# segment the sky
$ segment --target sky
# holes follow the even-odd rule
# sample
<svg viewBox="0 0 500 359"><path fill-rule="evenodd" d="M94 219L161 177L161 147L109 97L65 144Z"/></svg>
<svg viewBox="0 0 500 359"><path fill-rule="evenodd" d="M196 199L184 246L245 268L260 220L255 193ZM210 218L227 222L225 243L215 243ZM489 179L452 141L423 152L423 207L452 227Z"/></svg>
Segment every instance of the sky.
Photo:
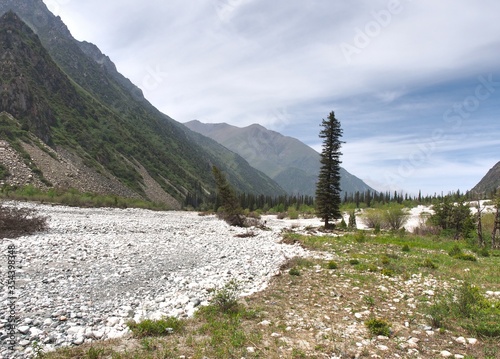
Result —
<svg viewBox="0 0 500 359"><path fill-rule="evenodd" d="M377 190L430 194L470 190L500 159L500 5L497 0L351 0L141 0L84 0L44 0L50 11L60 16L76 39L94 43L114 62L121 73L142 89L147 99L160 110L182 124L195 119L207 123L228 123L242 128L257 122L267 128L298 139L320 152L323 147L319 135L321 121L333 110L343 129L342 166Z"/></svg>

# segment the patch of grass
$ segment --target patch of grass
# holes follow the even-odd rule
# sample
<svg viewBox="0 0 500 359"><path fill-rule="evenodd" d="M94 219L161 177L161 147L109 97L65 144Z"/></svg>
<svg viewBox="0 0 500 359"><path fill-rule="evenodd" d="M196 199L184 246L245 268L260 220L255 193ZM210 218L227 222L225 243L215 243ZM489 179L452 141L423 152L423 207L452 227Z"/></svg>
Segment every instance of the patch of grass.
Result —
<svg viewBox="0 0 500 359"><path fill-rule="evenodd" d="M409 248L408 244L404 244L406 245L403 245L402 250L401 248L402 252L408 252L406 253L410 252L410 246Z"/></svg>
<svg viewBox="0 0 500 359"><path fill-rule="evenodd" d="M380 261L382 264L382 265L386 266L390 264L390 260L388 256L387 258L387 255L383 255L380 259Z"/></svg>
<svg viewBox="0 0 500 359"><path fill-rule="evenodd" d="M388 337L390 336L390 325L386 320L377 318L371 318L366 321L365 320L365 325L371 334L375 336L379 336L380 335Z"/></svg>
<svg viewBox="0 0 500 359"><path fill-rule="evenodd" d="M147 319L137 323L133 321L128 322L127 325L132 332L135 336L140 338L156 336L165 336L182 330L184 325L183 321L173 317L169 317L158 320Z"/></svg>
<svg viewBox="0 0 500 359"><path fill-rule="evenodd" d="M295 276L300 276L301 274L300 270L296 267L294 267L290 269L288 273L290 274L288 275Z"/></svg>
<svg viewBox="0 0 500 359"><path fill-rule="evenodd" d="M431 259L427 258L420 264L420 268L421 267L432 269L437 269L438 267Z"/></svg>
<svg viewBox="0 0 500 359"><path fill-rule="evenodd" d="M364 303L370 307L373 307L375 304L375 299L371 296L364 296L363 299Z"/></svg>
<svg viewBox="0 0 500 359"><path fill-rule="evenodd" d="M349 262L350 265L359 265L360 263L361 262L357 259L350 259Z"/></svg>
<svg viewBox="0 0 500 359"><path fill-rule="evenodd" d="M92 348L89 348L86 354L88 359L98 359L102 357L100 356L103 356L105 352L104 349L100 348L90 347Z"/></svg>
<svg viewBox="0 0 500 359"><path fill-rule="evenodd" d="M245 308L239 307L235 310L228 312L221 312L217 306L213 305L209 305L200 309L195 316L204 322L199 329L199 334L203 335L206 339L198 343L211 353L211 357L222 358L242 357L245 350L245 346L249 340L256 340L253 336L258 338L258 334L250 334L246 332L242 326L242 321L249 316L254 314L248 313Z"/></svg>
<svg viewBox="0 0 500 359"><path fill-rule="evenodd" d="M379 272L383 275L389 277L394 277L395 275L395 274L394 270L388 268L384 268Z"/></svg>
<svg viewBox="0 0 500 359"><path fill-rule="evenodd" d="M475 256L471 254L462 253L460 254L456 255L453 257L460 260L476 262L477 260L477 258Z"/></svg>
<svg viewBox="0 0 500 359"><path fill-rule="evenodd" d="M357 243L365 243L367 240L366 235L364 231L357 231L354 238Z"/></svg>

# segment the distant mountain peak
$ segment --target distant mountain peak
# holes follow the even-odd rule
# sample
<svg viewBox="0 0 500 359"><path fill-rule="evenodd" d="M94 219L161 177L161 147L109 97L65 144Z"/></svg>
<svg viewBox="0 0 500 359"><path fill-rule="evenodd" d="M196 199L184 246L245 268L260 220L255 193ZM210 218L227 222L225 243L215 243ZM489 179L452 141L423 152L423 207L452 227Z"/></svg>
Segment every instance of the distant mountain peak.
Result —
<svg viewBox="0 0 500 359"><path fill-rule="evenodd" d="M253 124L246 127L238 127L226 124L205 124L198 121L192 121L185 124L189 128L213 139L229 149L237 153L247 160L251 165L269 176L290 194L314 195L318 173L320 168L320 154L296 138L285 136L278 132L270 130L259 124ZM371 191L375 191L358 178L348 173L345 169L341 169L341 186L343 191L349 193Z"/></svg>

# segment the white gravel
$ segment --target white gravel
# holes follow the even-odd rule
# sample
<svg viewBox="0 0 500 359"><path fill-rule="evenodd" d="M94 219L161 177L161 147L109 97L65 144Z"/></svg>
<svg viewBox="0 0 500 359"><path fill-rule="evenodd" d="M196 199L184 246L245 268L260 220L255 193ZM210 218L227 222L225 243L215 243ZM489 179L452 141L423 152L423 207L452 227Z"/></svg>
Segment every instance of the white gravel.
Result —
<svg viewBox="0 0 500 359"><path fill-rule="evenodd" d="M273 217L265 217L271 230L250 229L257 235L248 239L235 237L250 230L232 227L212 216L201 216L192 212L158 212L134 209L86 209L12 202L8 205L35 207L39 214L49 218L49 231L12 240L0 239L0 273L2 290L0 294L0 357L16 357L8 351L5 343L6 335L7 311L9 303L6 281L8 245L14 244L16 248L16 320L18 357L30 356L34 342L41 343L48 351L60 346L76 345L95 340L119 337L127 332L126 322L131 319L158 318L162 316L190 316L197 306L209 301L211 291L234 279L240 283L243 296L265 288L270 279L288 258L307 254L301 247L279 244L281 229L291 225L298 226L319 225L318 220L278 221Z"/></svg>

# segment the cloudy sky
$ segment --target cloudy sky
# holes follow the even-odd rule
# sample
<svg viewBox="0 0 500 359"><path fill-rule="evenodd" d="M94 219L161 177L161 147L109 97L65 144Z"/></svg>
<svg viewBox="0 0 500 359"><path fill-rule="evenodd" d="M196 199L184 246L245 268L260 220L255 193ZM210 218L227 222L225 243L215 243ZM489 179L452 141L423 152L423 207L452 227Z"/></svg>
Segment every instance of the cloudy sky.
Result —
<svg viewBox="0 0 500 359"><path fill-rule="evenodd" d="M318 137L320 121L334 111L344 130L343 167L379 190L401 190L431 194L472 188L500 158L500 5L497 0L356 0L350 1L328 0L116 0L44 0L50 10L62 18L76 39L93 42L114 61L119 71L143 89L147 98L163 112L182 123L195 119L212 123L224 122L241 127L256 123L298 139L320 151L321 143Z"/></svg>

